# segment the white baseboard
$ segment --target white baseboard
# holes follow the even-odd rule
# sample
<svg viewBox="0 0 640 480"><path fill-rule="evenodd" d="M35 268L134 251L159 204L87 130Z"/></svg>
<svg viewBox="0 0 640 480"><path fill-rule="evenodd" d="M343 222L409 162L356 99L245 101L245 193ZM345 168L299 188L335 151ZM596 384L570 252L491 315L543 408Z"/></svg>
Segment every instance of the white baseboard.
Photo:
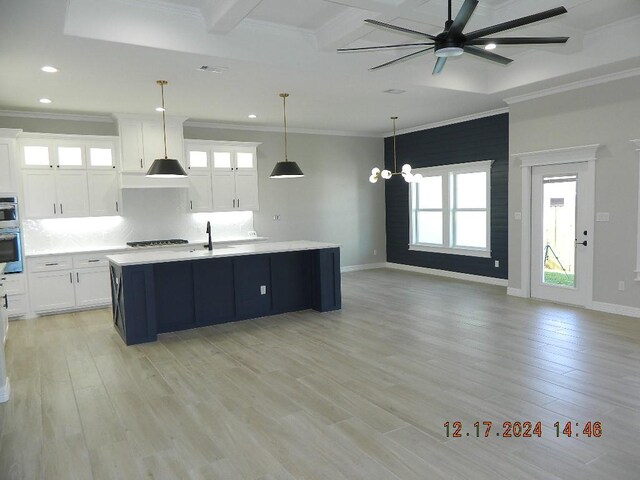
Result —
<svg viewBox="0 0 640 480"><path fill-rule="evenodd" d="M621 305L602 302L597 302L593 301L591 305L587 307L597 311L621 315L638 318L640 318L640 308L632 307Z"/></svg>
<svg viewBox="0 0 640 480"><path fill-rule="evenodd" d="M387 268L406 271L449 278L486 284L507 287L508 281L504 279L495 278L449 271L409 265L387 262L386 265Z"/></svg>
<svg viewBox="0 0 640 480"><path fill-rule="evenodd" d="M9 379L7 376L6 381L4 386L0 387L0 403L3 403L9 400L10 394L10 384Z"/></svg>
<svg viewBox="0 0 640 480"><path fill-rule="evenodd" d="M387 264L383 262L384 263L378 263L358 265L348 266L341 267L341 273L373 269L386 268Z"/></svg>
<svg viewBox="0 0 640 480"><path fill-rule="evenodd" d="M507 290L507 294L511 296L521 297L522 298L527 298L522 289L510 287L508 287Z"/></svg>

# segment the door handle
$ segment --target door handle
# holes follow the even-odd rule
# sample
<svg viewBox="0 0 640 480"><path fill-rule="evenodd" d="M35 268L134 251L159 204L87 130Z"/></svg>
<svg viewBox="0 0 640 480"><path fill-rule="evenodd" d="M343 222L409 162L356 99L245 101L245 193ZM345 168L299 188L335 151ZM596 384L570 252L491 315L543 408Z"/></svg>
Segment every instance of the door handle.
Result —
<svg viewBox="0 0 640 480"><path fill-rule="evenodd" d="M63 214L63 205L61 202L60 207L60 213Z"/></svg>
<svg viewBox="0 0 640 480"><path fill-rule="evenodd" d="M576 245L580 245L587 246L588 244L587 240L585 240L581 242L577 242L576 240Z"/></svg>
<svg viewBox="0 0 640 480"><path fill-rule="evenodd" d="M73 283L72 275L71 271L69 274L70 278L70 283Z"/></svg>
<svg viewBox="0 0 640 480"><path fill-rule="evenodd" d="M81 283L79 281L79 274L80 273L76 272L77 283Z"/></svg>
<svg viewBox="0 0 640 480"><path fill-rule="evenodd" d="M239 209L240 206L240 202L238 198L237 200L237 206Z"/></svg>
<svg viewBox="0 0 640 480"><path fill-rule="evenodd" d="M118 201L116 201L115 204L116 208L116 212L119 212L119 208Z"/></svg>
<svg viewBox="0 0 640 480"><path fill-rule="evenodd" d="M140 167L141 169L145 168L143 166L143 160L141 157L140 162Z"/></svg>
<svg viewBox="0 0 640 480"><path fill-rule="evenodd" d="M190 200L190 209L193 210L193 202L194 201Z"/></svg>
<svg viewBox="0 0 640 480"><path fill-rule="evenodd" d="M54 214L57 214L56 208L56 204L55 203L53 204Z"/></svg>

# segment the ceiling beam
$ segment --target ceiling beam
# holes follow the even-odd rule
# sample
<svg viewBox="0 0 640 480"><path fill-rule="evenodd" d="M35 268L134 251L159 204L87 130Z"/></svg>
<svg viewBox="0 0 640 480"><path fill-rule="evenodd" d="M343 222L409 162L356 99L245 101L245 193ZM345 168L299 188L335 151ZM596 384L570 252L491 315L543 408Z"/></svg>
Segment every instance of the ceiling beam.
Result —
<svg viewBox="0 0 640 480"><path fill-rule="evenodd" d="M205 22L208 33L228 33L234 29L262 0L201 0L201 9Z"/></svg>

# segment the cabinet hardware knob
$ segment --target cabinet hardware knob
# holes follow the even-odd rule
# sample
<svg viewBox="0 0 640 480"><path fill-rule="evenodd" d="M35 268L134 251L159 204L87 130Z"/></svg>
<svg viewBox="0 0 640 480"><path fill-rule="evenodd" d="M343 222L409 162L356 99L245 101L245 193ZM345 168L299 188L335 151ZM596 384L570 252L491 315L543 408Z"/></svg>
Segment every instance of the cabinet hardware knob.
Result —
<svg viewBox="0 0 640 480"><path fill-rule="evenodd" d="M60 207L60 213L63 214L63 205L61 202Z"/></svg>
<svg viewBox="0 0 640 480"><path fill-rule="evenodd" d="M190 209L193 210L193 201L190 201Z"/></svg>
<svg viewBox="0 0 640 480"><path fill-rule="evenodd" d="M118 201L116 201L115 204L116 208L116 212L119 212L119 208Z"/></svg>
<svg viewBox="0 0 640 480"><path fill-rule="evenodd" d="M58 265L58 263L45 263L45 266L54 266Z"/></svg>
<svg viewBox="0 0 640 480"><path fill-rule="evenodd" d="M73 283L72 274L70 271L69 275L70 279L70 283Z"/></svg>
<svg viewBox="0 0 640 480"><path fill-rule="evenodd" d="M4 308L8 309L9 308L8 303L8 294L6 294L3 296L4 300Z"/></svg>
<svg viewBox="0 0 640 480"><path fill-rule="evenodd" d="M143 160L141 157L140 162L140 168L143 169Z"/></svg>
<svg viewBox="0 0 640 480"><path fill-rule="evenodd" d="M54 214L57 214L56 208L56 204L55 203L53 204Z"/></svg>
<svg viewBox="0 0 640 480"><path fill-rule="evenodd" d="M80 283L79 278L79 274L80 273L76 272L77 283Z"/></svg>
<svg viewBox="0 0 640 480"><path fill-rule="evenodd" d="M89 262L87 263L93 263L101 261L98 259L91 259L87 261Z"/></svg>

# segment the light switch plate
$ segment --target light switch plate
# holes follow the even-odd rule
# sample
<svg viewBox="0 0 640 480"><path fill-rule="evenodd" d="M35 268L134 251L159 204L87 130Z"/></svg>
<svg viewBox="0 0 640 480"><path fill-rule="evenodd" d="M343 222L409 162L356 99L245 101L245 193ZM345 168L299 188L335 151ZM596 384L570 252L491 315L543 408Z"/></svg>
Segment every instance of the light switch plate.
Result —
<svg viewBox="0 0 640 480"><path fill-rule="evenodd" d="M515 212L514 215L514 219L517 220L521 220L522 216L521 212Z"/></svg>
<svg viewBox="0 0 640 480"><path fill-rule="evenodd" d="M597 212L596 215L596 222L608 222L610 219L610 214L607 212Z"/></svg>
<svg viewBox="0 0 640 480"><path fill-rule="evenodd" d="M266 293L266 287L265 285L261 285L260 288L260 293L261 295L265 295Z"/></svg>

